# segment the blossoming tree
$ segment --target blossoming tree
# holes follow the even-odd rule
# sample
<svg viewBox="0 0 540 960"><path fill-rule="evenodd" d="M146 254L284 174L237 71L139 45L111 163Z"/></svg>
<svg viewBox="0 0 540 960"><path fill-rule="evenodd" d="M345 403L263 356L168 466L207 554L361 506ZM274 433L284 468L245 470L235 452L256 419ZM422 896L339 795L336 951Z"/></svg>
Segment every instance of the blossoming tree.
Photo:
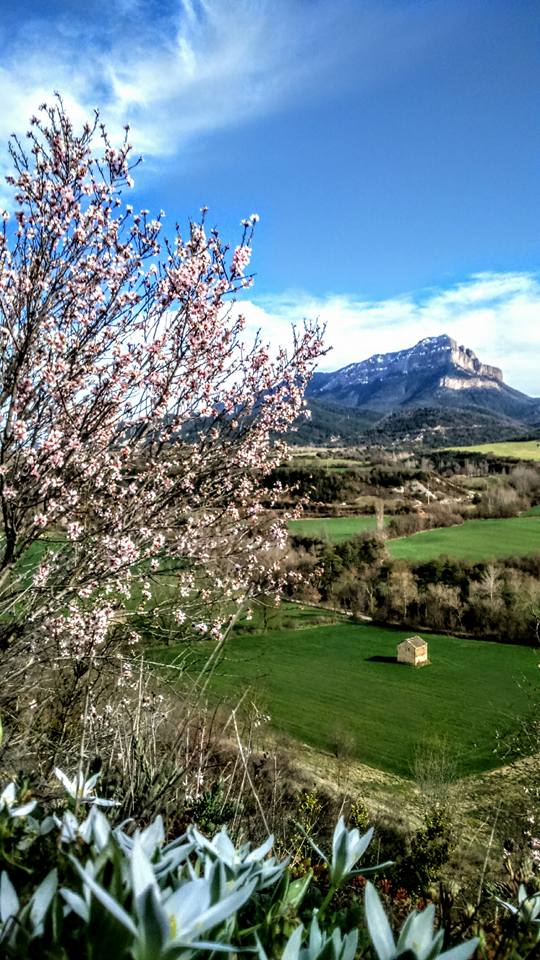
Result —
<svg viewBox="0 0 540 960"><path fill-rule="evenodd" d="M283 524L267 518L259 481L284 453L272 438L286 430L301 410L303 390L322 344L316 323L294 333L294 347L273 357L258 337L249 347L242 342L244 319L231 307L235 294L251 282L246 276L256 215L244 222L240 244L231 252L203 218L169 240L161 241L163 212L155 217L124 202L134 167L127 138L115 149L98 118L77 134L59 100L34 117L25 143L13 137L10 146L16 207L14 218L5 213L0 245L0 657L0 713L14 726L29 706L39 713L58 693L58 675L91 698L90 680L125 640L152 597L154 579L167 572L175 621L188 634L221 636L235 611L258 582L272 576L272 547L283 542Z"/></svg>

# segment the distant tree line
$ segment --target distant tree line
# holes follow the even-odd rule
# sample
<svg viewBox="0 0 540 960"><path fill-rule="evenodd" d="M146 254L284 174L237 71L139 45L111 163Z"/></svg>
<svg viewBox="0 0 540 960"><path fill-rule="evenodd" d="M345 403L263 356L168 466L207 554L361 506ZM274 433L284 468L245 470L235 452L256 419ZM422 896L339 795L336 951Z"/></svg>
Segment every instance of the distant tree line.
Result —
<svg viewBox="0 0 540 960"><path fill-rule="evenodd" d="M537 644L539 639L540 605L540 551L527 557L512 557L490 563L471 563L446 557L416 564L389 558L383 537L367 533L341 543L331 544L314 539L294 537L290 560L312 577L307 598L334 605L357 615L366 615L378 620L412 627L467 634L508 643Z"/></svg>
<svg viewBox="0 0 540 960"><path fill-rule="evenodd" d="M293 445L306 446L336 444L345 447L354 447L360 444L392 446L396 449L408 449L412 446L434 448L443 446L485 443L516 439L516 421L500 414L469 406L454 408L427 406L398 409L388 413L363 407L349 407L330 404L314 399L310 396L308 400L309 418L303 416L299 418L287 436L287 442ZM539 434L538 427L521 424L524 432L522 439L536 439Z"/></svg>

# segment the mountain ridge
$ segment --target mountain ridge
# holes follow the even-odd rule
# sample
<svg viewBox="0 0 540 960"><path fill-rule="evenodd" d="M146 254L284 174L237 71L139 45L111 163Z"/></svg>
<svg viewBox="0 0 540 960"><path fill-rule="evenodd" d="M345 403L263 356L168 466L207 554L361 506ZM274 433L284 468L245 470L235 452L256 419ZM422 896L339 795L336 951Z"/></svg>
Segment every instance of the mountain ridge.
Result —
<svg viewBox="0 0 540 960"><path fill-rule="evenodd" d="M334 372L315 372L306 392L306 397L311 408L313 435L320 434L323 423L325 431L333 416L342 440L347 443L347 421L356 438L364 428L367 441L375 435L383 437L387 431L392 442L396 441L397 427L402 423L404 438L411 435L410 425L414 425L413 434L421 436L422 411L429 412L429 429L435 441L438 430L436 421L439 417L441 437L472 431L475 435L475 443L482 439L482 431L486 430L486 439L491 440L498 427L507 439L510 434L538 429L540 422L540 399L530 397L506 384L500 368L480 361L475 352L446 335L423 339L409 349L383 354L375 354L363 361L350 363Z"/></svg>
<svg viewBox="0 0 540 960"><path fill-rule="evenodd" d="M446 335L424 338L409 349L385 354L375 354L363 361L349 364L331 373L315 373L306 395L340 406L365 407L383 412L410 406L476 406L526 422L540 415L540 401L516 390L505 383L502 371L498 367L481 362L471 349L458 344L456 340Z"/></svg>

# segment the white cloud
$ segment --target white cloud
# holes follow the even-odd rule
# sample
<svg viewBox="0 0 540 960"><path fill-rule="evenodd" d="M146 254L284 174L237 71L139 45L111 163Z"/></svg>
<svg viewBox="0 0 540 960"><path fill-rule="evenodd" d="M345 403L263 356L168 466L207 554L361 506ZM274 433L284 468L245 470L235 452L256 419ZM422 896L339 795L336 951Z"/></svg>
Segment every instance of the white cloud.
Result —
<svg viewBox="0 0 540 960"><path fill-rule="evenodd" d="M370 0L309 0L199 0L118 0L106 6L101 0L65 0L40 14L37 4L33 14L0 23L0 87L3 96L0 117L0 144L11 132L24 130L32 112L56 90L61 92L76 120L99 106L105 120L113 131L131 123L135 148L151 156L173 156L206 133L236 126L303 97L313 100L335 96L341 85L348 83L346 65L354 61L358 91L366 90L407 66L410 60L429 47L434 35L444 30L449 18L444 0L434 0L429 8L415 0L396 4Z"/></svg>
<svg viewBox="0 0 540 960"><path fill-rule="evenodd" d="M424 337L447 334L474 350L483 362L502 367L507 384L532 396L540 396L539 358L540 354L540 276L526 273L480 273L445 289L432 289L383 300L368 300L350 295L330 295L321 299L301 292L294 292L243 303L242 308L252 328L259 328L272 343L288 340L290 323L300 323L304 317L318 317L327 326L326 341L332 348L319 369L332 370L375 354L408 348Z"/></svg>
<svg viewBox="0 0 540 960"><path fill-rule="evenodd" d="M193 0L178 0L173 9L163 2L164 15L158 18L153 4L142 6L135 0L124 0L116 6L116 19L93 7L90 0L87 17L74 10L52 16L49 24L37 18L0 37L2 106L0 117L0 142L12 132L24 130L32 112L57 89L62 93L75 120L87 115L97 106L113 131L130 122L137 150L156 156L172 155L201 134L235 126L294 98L317 82L319 71L334 55L331 46L322 42L332 13L328 0L317 1L313 17L307 16L303 4L284 0Z"/></svg>

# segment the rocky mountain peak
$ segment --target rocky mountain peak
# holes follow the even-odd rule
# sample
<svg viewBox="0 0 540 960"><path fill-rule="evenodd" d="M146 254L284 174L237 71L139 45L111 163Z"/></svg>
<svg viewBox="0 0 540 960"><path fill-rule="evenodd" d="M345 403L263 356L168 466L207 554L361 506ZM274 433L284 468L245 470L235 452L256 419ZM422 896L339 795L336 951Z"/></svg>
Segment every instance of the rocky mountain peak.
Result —
<svg viewBox="0 0 540 960"><path fill-rule="evenodd" d="M471 349L458 345L457 341L446 335L425 338L409 349L385 354L376 354L363 361L351 364L325 377L326 382L320 386L321 393L338 387L356 384L369 384L395 375L408 376L420 373L440 371L441 375L462 374L503 382L502 372L499 368L481 363Z"/></svg>
<svg viewBox="0 0 540 960"><path fill-rule="evenodd" d="M316 373L308 389L308 394L325 404L366 409L384 412L406 407L476 407L524 420L537 415L538 402L504 384L502 372L499 368L480 361L473 350L461 345L447 334L423 339L409 349L383 354L376 354L360 362L352 363L332 373Z"/></svg>

